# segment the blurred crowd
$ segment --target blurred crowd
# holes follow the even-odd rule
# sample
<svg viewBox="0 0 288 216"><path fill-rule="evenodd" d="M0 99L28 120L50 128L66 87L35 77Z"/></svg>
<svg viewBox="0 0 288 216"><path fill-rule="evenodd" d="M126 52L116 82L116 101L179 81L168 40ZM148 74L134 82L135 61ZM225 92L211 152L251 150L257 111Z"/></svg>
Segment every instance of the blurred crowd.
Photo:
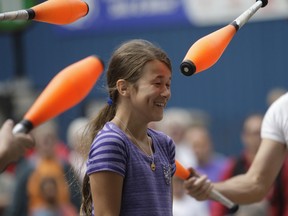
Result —
<svg viewBox="0 0 288 216"><path fill-rule="evenodd" d="M81 186L85 170L85 163L79 153L81 135L90 118L96 114L105 102L90 102L84 115L72 120L66 132L66 142L60 139L57 119L52 120L33 129L32 133L35 138L36 146L32 151L27 151L25 157L15 164L10 165L0 176L0 215L7 216L71 216L78 215L81 203ZM263 113L248 113L243 120L242 129L238 134L242 144L242 150L236 155L226 155L216 150L212 134L210 121L213 117L201 110L172 107L166 109L163 120L159 122L152 122L149 127L165 132L176 142L176 159L187 168L193 168L197 172L208 176L211 181L216 182L246 172L254 158L261 141L260 134L261 123L263 118ZM210 201L200 202L187 195L183 187L183 180L174 176L173 183L173 216L220 216L229 215L229 209L217 202ZM288 191L285 187L288 177L285 171L287 163L285 163L270 192L265 199L258 203L241 207L235 215L240 216L270 216L283 215L288 197ZM0 85L1 100L0 121L3 122L7 117L11 117L11 107L18 107L12 115L18 120L33 102L37 94L33 90L27 81L21 81L17 86L26 90L17 91L13 87L13 101L4 100L7 93L11 94L7 85ZM267 93L267 108L273 101L286 92L286 89L276 88Z"/></svg>

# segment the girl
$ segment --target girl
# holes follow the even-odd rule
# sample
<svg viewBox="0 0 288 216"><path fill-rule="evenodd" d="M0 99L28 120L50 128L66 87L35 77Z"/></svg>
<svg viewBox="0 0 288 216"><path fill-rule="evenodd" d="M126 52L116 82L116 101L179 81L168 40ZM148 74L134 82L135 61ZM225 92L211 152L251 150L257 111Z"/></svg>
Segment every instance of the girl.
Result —
<svg viewBox="0 0 288 216"><path fill-rule="evenodd" d="M123 215L127 216L152 215L172 215L172 194L171 179L175 171L175 149L174 142L165 134L148 128L148 122L159 121L163 118L163 112L171 95L170 89L172 72L170 60L164 51L145 40L131 40L121 45L113 54L107 72L107 81L109 96L107 105L101 110L96 118L89 123L84 136L87 141L83 143L84 151L84 156L87 160L87 170L83 185L83 201L80 215Z"/></svg>

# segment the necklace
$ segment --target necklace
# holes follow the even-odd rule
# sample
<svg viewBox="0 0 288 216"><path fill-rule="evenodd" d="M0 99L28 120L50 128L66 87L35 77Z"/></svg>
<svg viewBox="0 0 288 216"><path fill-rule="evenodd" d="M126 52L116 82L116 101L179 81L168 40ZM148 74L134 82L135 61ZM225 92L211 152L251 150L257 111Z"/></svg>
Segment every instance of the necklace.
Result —
<svg viewBox="0 0 288 216"><path fill-rule="evenodd" d="M151 153L151 155L148 154L141 146L137 141L137 140L127 126L126 128L125 126L121 119L120 119L116 116L113 117L121 124L124 129L124 131L129 133L130 137L132 137L136 146L142 150L149 159L151 159L150 167L152 171L155 171L156 170L156 166L154 161L154 157L152 147L152 140L151 142L148 136L147 137L149 149Z"/></svg>

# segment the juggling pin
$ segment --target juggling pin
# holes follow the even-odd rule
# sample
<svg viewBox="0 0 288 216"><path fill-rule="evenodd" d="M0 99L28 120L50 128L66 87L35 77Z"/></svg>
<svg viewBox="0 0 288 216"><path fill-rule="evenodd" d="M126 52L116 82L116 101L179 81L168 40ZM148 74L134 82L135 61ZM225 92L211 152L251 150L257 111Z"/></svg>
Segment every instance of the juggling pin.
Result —
<svg viewBox="0 0 288 216"><path fill-rule="evenodd" d="M223 195L217 191L213 189L212 190L210 193L210 198L221 203L227 207L230 211L230 213L235 213L239 208L240 207L236 204L235 204ZM197 177L198 175L195 170L191 169L190 171L183 167L181 163L180 162L176 160L175 162L176 164L176 169L175 176L176 176L183 180L186 180L193 176L195 176Z"/></svg>
<svg viewBox="0 0 288 216"><path fill-rule="evenodd" d="M98 57L94 56L89 56L65 68L56 75L48 84L24 116L22 121L15 125L13 129L13 133L27 133L35 127L56 116L62 113L70 108L74 106L87 96L102 73L104 69L104 64Z"/></svg>
<svg viewBox="0 0 288 216"><path fill-rule="evenodd" d="M11 20L33 20L52 24L56 24L60 25L69 24L88 14L89 8L88 4L83 1L79 0L48 0L29 9L25 9L9 12L0 13L0 21Z"/></svg>
<svg viewBox="0 0 288 216"><path fill-rule="evenodd" d="M214 65L219 59L229 44L236 33L261 7L265 7L268 3L268 0L257 0L251 7L244 12L231 23L228 25L197 40L190 48L186 54L180 66L180 70L184 75L189 76L198 73L207 69Z"/></svg>

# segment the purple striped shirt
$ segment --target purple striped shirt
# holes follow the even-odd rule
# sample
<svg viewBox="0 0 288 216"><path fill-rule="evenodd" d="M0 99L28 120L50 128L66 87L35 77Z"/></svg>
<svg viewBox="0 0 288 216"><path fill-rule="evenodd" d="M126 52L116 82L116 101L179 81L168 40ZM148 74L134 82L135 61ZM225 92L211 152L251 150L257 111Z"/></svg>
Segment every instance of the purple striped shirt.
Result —
<svg viewBox="0 0 288 216"><path fill-rule="evenodd" d="M150 167L151 161L149 157L130 141L124 132L111 122L107 122L103 128L98 134L94 140L91 147L87 164L87 175L101 171L110 171L115 172L124 177L124 181L122 197L121 210L120 215L130 216L140 216L145 215L154 216L163 215L168 216L172 215L172 177L175 171L175 145L172 139L163 133L148 128L148 134L152 139L154 150L154 161L156 165L156 170L152 171Z"/></svg>

